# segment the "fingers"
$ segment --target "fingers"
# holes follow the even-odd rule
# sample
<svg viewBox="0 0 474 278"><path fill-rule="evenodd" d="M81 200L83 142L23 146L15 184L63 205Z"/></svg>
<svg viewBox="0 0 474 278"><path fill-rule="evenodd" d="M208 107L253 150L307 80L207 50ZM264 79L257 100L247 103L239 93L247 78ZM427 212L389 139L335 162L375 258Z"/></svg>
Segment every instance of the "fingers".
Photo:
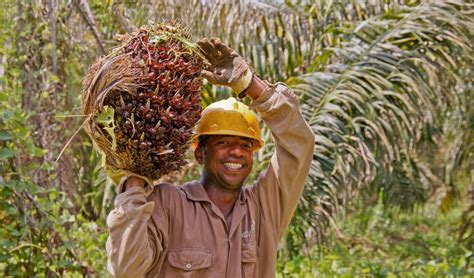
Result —
<svg viewBox="0 0 474 278"><path fill-rule="evenodd" d="M214 42L214 47L220 52L223 57L230 56L232 54L233 50L228 46L223 43L218 39L215 41Z"/></svg>
<svg viewBox="0 0 474 278"><path fill-rule="evenodd" d="M237 80L248 67L245 62L233 49L226 45L218 38L211 38L209 39L205 38L198 41L199 48L208 63L205 62L205 67L202 71L202 76L214 84L219 85L229 85L229 82L233 82Z"/></svg>
<svg viewBox="0 0 474 278"><path fill-rule="evenodd" d="M220 39L216 38L212 38L210 39L204 38L197 42L199 46L206 59L208 59L210 63L214 63L218 61L219 59L232 56L234 54L236 54L234 50L228 46L223 43Z"/></svg>
<svg viewBox="0 0 474 278"><path fill-rule="evenodd" d="M214 84L218 84L219 82L219 81L215 79L214 74L213 72L205 70L202 70L201 73L201 75L205 78L210 82Z"/></svg>
<svg viewBox="0 0 474 278"><path fill-rule="evenodd" d="M229 57L232 55L237 54L232 48L222 42L220 39L216 38L211 38L210 41L213 45L214 47L217 51L218 56L223 57Z"/></svg>
<svg viewBox="0 0 474 278"><path fill-rule="evenodd" d="M218 51L216 50L215 50L214 46L209 39L205 38L197 42L198 45L201 51L201 52L205 57L211 64L216 62L216 60L214 57L213 53Z"/></svg>

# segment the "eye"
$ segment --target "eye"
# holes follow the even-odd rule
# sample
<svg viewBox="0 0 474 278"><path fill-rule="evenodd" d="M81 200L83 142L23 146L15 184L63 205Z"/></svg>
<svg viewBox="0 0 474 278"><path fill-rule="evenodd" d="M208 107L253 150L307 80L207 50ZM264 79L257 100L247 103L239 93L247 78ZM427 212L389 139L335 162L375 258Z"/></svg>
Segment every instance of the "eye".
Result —
<svg viewBox="0 0 474 278"><path fill-rule="evenodd" d="M227 143L227 141L223 140L219 140L221 141L217 141L217 145L226 145Z"/></svg>
<svg viewBox="0 0 474 278"><path fill-rule="evenodd" d="M247 149L251 149L253 148L253 144L250 142L245 142L247 143L243 143L242 146L243 148Z"/></svg>

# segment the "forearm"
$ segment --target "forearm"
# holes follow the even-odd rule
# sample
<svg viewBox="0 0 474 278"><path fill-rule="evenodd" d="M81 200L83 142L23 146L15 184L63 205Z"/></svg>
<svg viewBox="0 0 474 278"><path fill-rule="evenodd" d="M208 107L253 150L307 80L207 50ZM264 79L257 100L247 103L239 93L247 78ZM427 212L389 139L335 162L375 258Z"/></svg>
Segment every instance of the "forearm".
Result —
<svg viewBox="0 0 474 278"><path fill-rule="evenodd" d="M268 84L264 81L260 79L257 75L253 75L252 81L251 82L247 90L246 91L247 96L248 96L253 100L254 100L258 99L263 92L268 88Z"/></svg>
<svg viewBox="0 0 474 278"><path fill-rule="evenodd" d="M299 110L298 99L293 94L290 89L283 85L269 85L252 104L271 131L275 145L275 151L268 168L258 181L262 206L267 208L267 218L275 227L280 238L286 228L302 194L311 163L314 146L314 135Z"/></svg>
<svg viewBox="0 0 474 278"><path fill-rule="evenodd" d="M106 245L108 260L108 269L111 274L117 277L143 277L151 265L156 251L154 245L150 244L149 225L148 225L154 206L154 202L147 202L143 188L134 187L136 188L130 188L125 192L117 196L115 203L115 209L108 215L107 222L109 229L109 237Z"/></svg>

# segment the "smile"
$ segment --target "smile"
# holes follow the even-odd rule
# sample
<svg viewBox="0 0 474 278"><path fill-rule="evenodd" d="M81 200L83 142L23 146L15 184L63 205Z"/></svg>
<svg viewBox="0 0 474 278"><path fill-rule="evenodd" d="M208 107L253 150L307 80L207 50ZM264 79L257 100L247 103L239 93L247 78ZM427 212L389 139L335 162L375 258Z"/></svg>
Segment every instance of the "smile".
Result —
<svg viewBox="0 0 474 278"><path fill-rule="evenodd" d="M242 164L234 163L224 163L224 165L225 167L230 169L233 170L237 170L242 168L243 166Z"/></svg>

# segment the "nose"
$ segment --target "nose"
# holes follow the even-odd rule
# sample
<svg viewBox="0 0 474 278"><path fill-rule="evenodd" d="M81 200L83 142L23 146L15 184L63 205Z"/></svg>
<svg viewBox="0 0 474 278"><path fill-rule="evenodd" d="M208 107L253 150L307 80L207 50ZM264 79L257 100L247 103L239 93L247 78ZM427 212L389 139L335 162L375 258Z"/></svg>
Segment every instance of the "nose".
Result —
<svg viewBox="0 0 474 278"><path fill-rule="evenodd" d="M229 154L235 157L243 157L244 155L244 151L240 145L241 144L233 144L230 146L229 153Z"/></svg>

